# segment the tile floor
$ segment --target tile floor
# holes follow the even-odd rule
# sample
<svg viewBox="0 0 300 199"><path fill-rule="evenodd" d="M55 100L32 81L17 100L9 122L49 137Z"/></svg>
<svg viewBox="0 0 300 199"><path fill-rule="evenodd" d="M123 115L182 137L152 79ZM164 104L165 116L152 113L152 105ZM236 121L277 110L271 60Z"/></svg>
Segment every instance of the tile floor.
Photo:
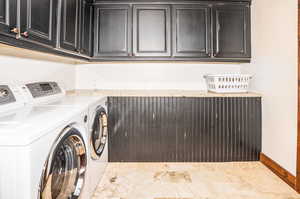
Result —
<svg viewBox="0 0 300 199"><path fill-rule="evenodd" d="M110 163L103 178L95 192L93 199L300 199L300 195L283 182L263 165L259 162L245 163Z"/></svg>

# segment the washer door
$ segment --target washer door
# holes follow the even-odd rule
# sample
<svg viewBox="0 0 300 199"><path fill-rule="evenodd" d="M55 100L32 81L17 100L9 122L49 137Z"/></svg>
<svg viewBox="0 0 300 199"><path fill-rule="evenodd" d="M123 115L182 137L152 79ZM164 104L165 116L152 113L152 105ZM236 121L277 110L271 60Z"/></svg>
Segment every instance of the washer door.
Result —
<svg viewBox="0 0 300 199"><path fill-rule="evenodd" d="M77 199L80 195L84 184L86 167L87 161L87 157L85 145L83 140L78 130L74 128L68 127L63 132L57 140L53 146L50 153L47 161L46 161L40 184L39 199Z"/></svg>
<svg viewBox="0 0 300 199"><path fill-rule="evenodd" d="M94 119L92 127L91 136L91 153L92 159L97 160L100 158L105 148L108 138L107 118L107 114L105 109L101 106L97 108Z"/></svg>

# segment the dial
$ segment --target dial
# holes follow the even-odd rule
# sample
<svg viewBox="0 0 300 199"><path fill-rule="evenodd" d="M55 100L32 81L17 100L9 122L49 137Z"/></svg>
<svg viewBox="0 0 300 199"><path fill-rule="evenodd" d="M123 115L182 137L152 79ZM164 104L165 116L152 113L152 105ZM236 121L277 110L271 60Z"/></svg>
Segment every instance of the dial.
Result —
<svg viewBox="0 0 300 199"><path fill-rule="evenodd" d="M9 95L9 91L6 89L0 89L0 98L4 98L8 96Z"/></svg>

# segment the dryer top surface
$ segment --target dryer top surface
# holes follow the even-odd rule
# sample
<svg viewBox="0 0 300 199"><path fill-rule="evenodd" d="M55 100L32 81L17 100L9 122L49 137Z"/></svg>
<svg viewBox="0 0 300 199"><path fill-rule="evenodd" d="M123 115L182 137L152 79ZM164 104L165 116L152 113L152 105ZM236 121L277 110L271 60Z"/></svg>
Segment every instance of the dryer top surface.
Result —
<svg viewBox="0 0 300 199"><path fill-rule="evenodd" d="M83 112L82 110L71 108L73 107L42 106L26 106L26 107L16 110L0 114L0 146L23 146L28 145L33 142L39 139L45 135L53 131L62 126L66 126L76 121L76 120Z"/></svg>

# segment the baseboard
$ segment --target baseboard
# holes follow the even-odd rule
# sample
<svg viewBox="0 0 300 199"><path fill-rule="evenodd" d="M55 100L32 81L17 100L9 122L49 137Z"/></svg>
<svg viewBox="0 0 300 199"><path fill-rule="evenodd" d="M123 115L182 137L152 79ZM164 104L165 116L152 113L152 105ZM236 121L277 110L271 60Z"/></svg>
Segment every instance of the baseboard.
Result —
<svg viewBox="0 0 300 199"><path fill-rule="evenodd" d="M273 160L264 154L262 153L260 153L260 162L261 162L267 167L274 173L284 181L290 186L294 189L296 190L296 177L289 172L283 168L277 163Z"/></svg>

